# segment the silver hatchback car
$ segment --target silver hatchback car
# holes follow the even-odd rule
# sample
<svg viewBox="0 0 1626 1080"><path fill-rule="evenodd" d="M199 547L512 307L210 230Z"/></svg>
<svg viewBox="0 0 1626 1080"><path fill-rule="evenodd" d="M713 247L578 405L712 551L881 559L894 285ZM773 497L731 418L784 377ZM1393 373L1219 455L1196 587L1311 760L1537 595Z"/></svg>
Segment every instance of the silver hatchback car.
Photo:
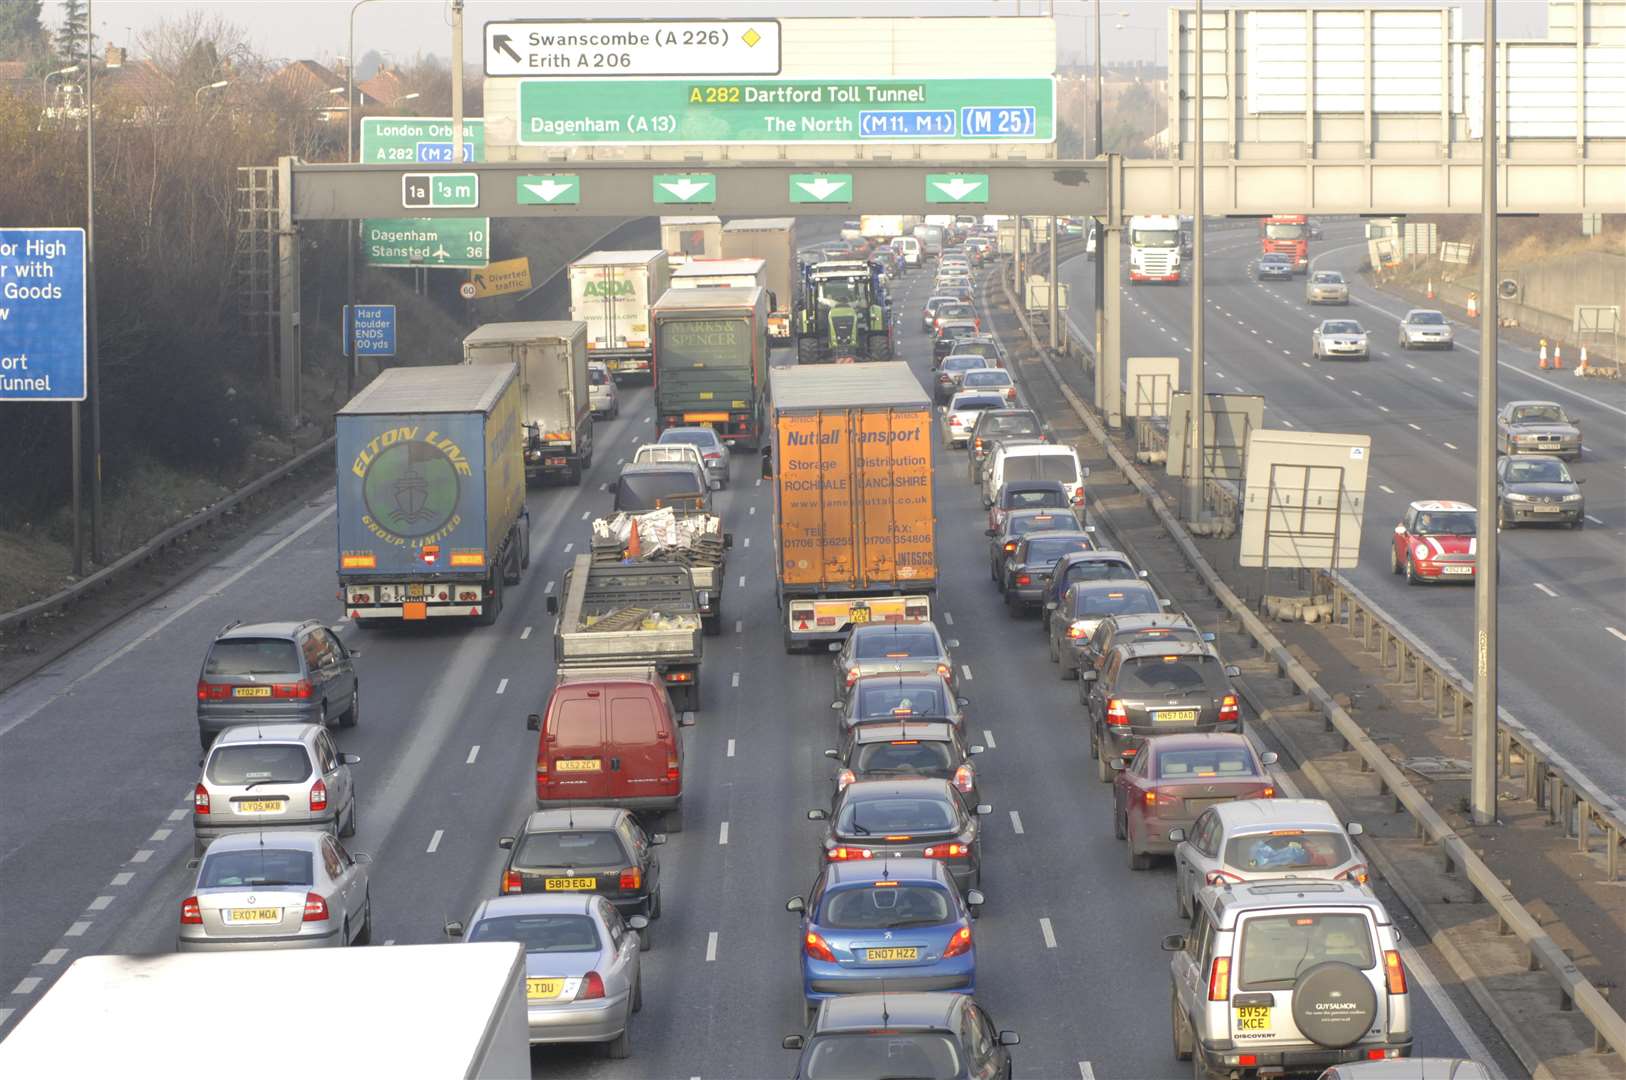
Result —
<svg viewBox="0 0 1626 1080"><path fill-rule="evenodd" d="M300 621L248 624L238 621L227 624L216 636L205 659L196 686L196 714L202 748L208 749L217 734L235 725L268 720L295 720L327 725L354 726L359 720L359 681L354 663L361 653L345 645L333 630L312 619Z"/></svg>
<svg viewBox="0 0 1626 1080"><path fill-rule="evenodd" d="M715 481L721 487L728 487L731 454L727 443L710 427L691 426L669 428L662 431L658 441L660 445L679 443L693 446L699 451L709 480Z"/></svg>
<svg viewBox="0 0 1626 1080"><path fill-rule="evenodd" d="M201 860L193 892L181 904L178 951L191 952L332 947L369 944L373 930L367 854L350 854L331 833L311 830L267 832L255 831L225 836L211 844Z"/></svg>
<svg viewBox="0 0 1626 1080"><path fill-rule="evenodd" d="M194 790L193 823L196 855L201 855L213 840L245 830L319 829L349 838L356 830L356 792L351 767L360 763L360 756L338 752L329 733L317 724L267 723L237 726L222 733L200 763L202 771Z"/></svg>
<svg viewBox="0 0 1626 1080"><path fill-rule="evenodd" d="M447 922L446 934L470 943L497 941L519 943L525 948L529 1043L602 1043L611 1059L629 1056L631 1017L642 1008L639 931L648 926L647 918L637 914L625 920L604 896L584 894L518 894L483 900L467 923Z"/></svg>

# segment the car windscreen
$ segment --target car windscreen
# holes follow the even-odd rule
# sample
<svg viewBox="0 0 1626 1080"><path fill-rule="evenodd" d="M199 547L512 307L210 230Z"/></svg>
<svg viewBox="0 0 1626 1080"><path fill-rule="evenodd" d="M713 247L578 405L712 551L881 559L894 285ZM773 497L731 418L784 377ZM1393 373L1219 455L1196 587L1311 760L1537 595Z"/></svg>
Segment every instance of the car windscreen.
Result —
<svg viewBox="0 0 1626 1080"><path fill-rule="evenodd" d="M942 685L935 686L902 684L885 679L891 685L869 686L860 683L856 714L861 718L872 718L892 715L941 716L947 715L946 687Z"/></svg>
<svg viewBox="0 0 1626 1080"><path fill-rule="evenodd" d="M1238 950L1239 968L1238 988L1244 990L1288 989L1299 975L1318 964L1326 962L1342 962L1369 971L1375 963L1368 916L1352 913L1257 915L1244 921Z"/></svg>
<svg viewBox="0 0 1626 1080"><path fill-rule="evenodd" d="M594 368L590 367L588 375L590 385L605 385L611 383L611 377L606 369Z"/></svg>
<svg viewBox="0 0 1626 1080"><path fill-rule="evenodd" d="M1013 515L1008 521L1007 533L1013 537L1019 537L1030 532L1076 528L1076 519L1070 513L1064 516L1055 514L1033 514Z"/></svg>
<svg viewBox="0 0 1626 1080"><path fill-rule="evenodd" d="M466 939L471 942L519 942L527 953L573 953L598 951L601 945L597 927L591 916L576 914L518 914L494 916L481 919L470 930Z"/></svg>
<svg viewBox="0 0 1626 1080"><path fill-rule="evenodd" d="M888 628L885 632L876 634L861 634L854 650L854 656L859 659L878 659L890 657L936 657L941 651L936 634L928 628L900 628Z"/></svg>
<svg viewBox="0 0 1626 1080"><path fill-rule="evenodd" d="M1294 223L1270 223L1265 226L1265 234L1269 239L1278 240L1294 240L1306 238L1306 225Z"/></svg>
<svg viewBox="0 0 1626 1080"><path fill-rule="evenodd" d="M1078 479L1076 463L1071 455L1060 454L1014 456L1006 460L1004 474L1004 480L1057 480L1070 485L1076 483Z"/></svg>
<svg viewBox="0 0 1626 1080"><path fill-rule="evenodd" d="M857 771L867 774L946 776L955 766L950 745L946 742L911 739L900 739L860 745L857 749L853 766Z"/></svg>
<svg viewBox="0 0 1626 1080"><path fill-rule="evenodd" d="M1512 410L1511 418L1514 423L1566 423L1566 418L1561 408L1555 405L1536 405L1534 406L1522 406Z"/></svg>
<svg viewBox="0 0 1626 1080"><path fill-rule="evenodd" d="M1147 229L1143 228L1131 230L1131 245L1139 247L1172 247L1179 243L1179 230L1161 229Z"/></svg>
<svg viewBox="0 0 1626 1080"><path fill-rule="evenodd" d="M986 435L1029 434L1039 435L1041 429L1038 420L1031 415L1017 414L1008 414L986 418L979 425L979 433Z"/></svg>
<svg viewBox="0 0 1626 1080"><path fill-rule="evenodd" d="M968 412L989 410L1003 407L1005 403L1001 396L986 394L970 395L956 399L951 406L951 412Z"/></svg>
<svg viewBox="0 0 1626 1080"><path fill-rule="evenodd" d="M1129 564L1113 559L1079 560L1069 565L1064 572L1063 584L1069 584L1076 581L1122 580L1138 580L1138 574Z"/></svg>
<svg viewBox="0 0 1626 1080"><path fill-rule="evenodd" d="M1466 511L1434 511L1419 513L1413 532L1420 535L1442 535L1475 536L1477 532L1477 513Z"/></svg>
<svg viewBox="0 0 1626 1080"><path fill-rule="evenodd" d="M988 366L986 359L980 356L973 354L956 353L946 357L940 369L949 372L965 372L982 369Z"/></svg>
<svg viewBox="0 0 1626 1080"><path fill-rule="evenodd" d="M954 318L975 319L975 310L971 305L961 302L941 305L936 314L941 318L946 319Z"/></svg>
<svg viewBox="0 0 1626 1080"><path fill-rule="evenodd" d="M715 449L720 440L714 431L693 429L672 429L662 433L656 445L666 445L677 444L690 445L703 449Z"/></svg>
<svg viewBox="0 0 1626 1080"><path fill-rule="evenodd" d="M1079 537L1050 537L1038 536L1028 542L1025 558L1025 565L1052 565L1064 555L1072 552L1092 550L1089 539Z"/></svg>
<svg viewBox="0 0 1626 1080"><path fill-rule="evenodd" d="M960 1053L954 1040L945 1034L930 1032L897 1032L881 1029L877 1017L877 1031L821 1036L814 1039L806 1052L800 1074L808 1080L850 1080L867 1077L905 1077L911 1080L952 1080L962 1073Z"/></svg>
<svg viewBox="0 0 1626 1080"><path fill-rule="evenodd" d="M309 886L314 883L312 854L306 851L265 847L251 849L206 853L199 873L198 886L202 888L242 888L292 886Z"/></svg>
<svg viewBox="0 0 1626 1080"><path fill-rule="evenodd" d="M1057 488L1034 489L1012 489L1007 486L1003 505L1008 509L1027 509L1047 507L1066 508L1070 505L1065 492Z"/></svg>
<svg viewBox="0 0 1626 1080"><path fill-rule="evenodd" d="M628 859L615 832L607 829L532 833L521 836L516 845L512 863L516 867L612 867L626 864Z"/></svg>
<svg viewBox="0 0 1626 1080"><path fill-rule="evenodd" d="M267 742L225 745L216 748L210 757L204 773L212 784L227 785L296 783L310 778L312 768L308 753L302 744Z"/></svg>
<svg viewBox="0 0 1626 1080"><path fill-rule="evenodd" d="M1325 271L1323 272L1317 272L1314 277L1315 284L1339 284L1343 283L1343 279L1340 273L1336 272Z"/></svg>
<svg viewBox="0 0 1626 1080"><path fill-rule="evenodd" d="M845 802L836 830L846 836L887 836L953 832L958 830L959 824L948 797L935 798L894 795Z"/></svg>
<svg viewBox="0 0 1626 1080"><path fill-rule="evenodd" d="M1227 747L1203 748L1159 751L1156 758L1157 775L1159 779L1210 778L1224 779L1258 776L1251 753L1244 747Z"/></svg>
<svg viewBox="0 0 1626 1080"><path fill-rule="evenodd" d="M960 324L947 323L940 326L939 340L943 340L974 335L977 331L976 326L970 323Z"/></svg>
<svg viewBox="0 0 1626 1080"><path fill-rule="evenodd" d="M965 388L1002 387L1012 385L1012 381L1008 372L998 369L979 368L967 371L962 384Z"/></svg>
<svg viewBox="0 0 1626 1080"><path fill-rule="evenodd" d="M1506 467L1506 480L1512 483L1569 483L1573 481L1563 462L1555 460L1510 460Z"/></svg>
<svg viewBox="0 0 1626 1080"><path fill-rule="evenodd" d="M1225 846L1224 863L1243 872L1269 872L1302 870L1330 869L1340 866L1350 858L1349 844L1342 832L1329 830L1281 829L1266 833L1259 833L1232 837Z"/></svg>
<svg viewBox="0 0 1626 1080"><path fill-rule="evenodd" d="M295 644L291 640L237 638L216 641L210 650L205 669L205 675L232 676L289 673L296 673L302 670Z"/></svg>
<svg viewBox="0 0 1626 1080"><path fill-rule="evenodd" d="M989 359L995 359L998 355L998 348L994 343L985 341L969 341L956 345L953 355L973 353Z"/></svg>
<svg viewBox="0 0 1626 1080"><path fill-rule="evenodd" d="M1119 673L1115 689L1126 694L1179 695L1191 693L1227 693L1229 685L1219 661L1213 657L1172 654L1160 656L1144 656L1127 660Z"/></svg>
<svg viewBox="0 0 1626 1080"><path fill-rule="evenodd" d="M614 506L617 511L642 511L685 502L699 502L703 497L702 490L697 487L695 477L687 471L664 470L660 471L622 475L618 480Z"/></svg>
<svg viewBox="0 0 1626 1080"><path fill-rule="evenodd" d="M1113 589L1088 588L1077 590L1074 595L1073 613L1075 617L1104 617L1110 615L1139 614L1151 614L1161 610L1157 600L1147 588Z"/></svg>
<svg viewBox="0 0 1626 1080"><path fill-rule="evenodd" d="M655 350L656 362L662 378L685 370L750 367L752 358L752 327L748 318L731 318L699 319L686 318L664 319L658 323Z"/></svg>
<svg viewBox="0 0 1626 1080"><path fill-rule="evenodd" d="M1333 334L1359 334L1364 333L1357 323L1346 321L1334 321L1324 324L1322 333Z"/></svg>
<svg viewBox="0 0 1626 1080"><path fill-rule="evenodd" d="M906 885L893 881L835 889L826 893L816 920L823 926L833 929L876 930L941 924L958 915L944 888L932 885Z"/></svg>
<svg viewBox="0 0 1626 1080"><path fill-rule="evenodd" d="M1444 325L1447 321L1442 313L1433 311L1418 311L1410 314L1407 320L1410 324L1433 325Z"/></svg>

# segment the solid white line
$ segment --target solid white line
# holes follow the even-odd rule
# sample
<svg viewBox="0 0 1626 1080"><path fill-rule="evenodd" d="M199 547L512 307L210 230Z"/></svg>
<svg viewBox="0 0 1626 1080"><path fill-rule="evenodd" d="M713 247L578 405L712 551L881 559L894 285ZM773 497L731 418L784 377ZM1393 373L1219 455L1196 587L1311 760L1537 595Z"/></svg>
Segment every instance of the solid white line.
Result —
<svg viewBox="0 0 1626 1080"><path fill-rule="evenodd" d="M735 672L732 674L731 685L736 688L740 685L740 672Z"/></svg>
<svg viewBox="0 0 1626 1080"><path fill-rule="evenodd" d="M1536 581L1533 586L1545 594L1552 598L1557 598L1558 594L1549 587L1544 584Z"/></svg>
<svg viewBox="0 0 1626 1080"><path fill-rule="evenodd" d="M506 677L499 681L496 691L498 695L504 694L509 681Z"/></svg>
<svg viewBox="0 0 1626 1080"><path fill-rule="evenodd" d="M1012 809L1009 814L1014 832L1019 835L1024 833L1023 825L1018 812Z"/></svg>
<svg viewBox="0 0 1626 1080"><path fill-rule="evenodd" d="M716 958L718 939L718 931L711 931L708 935L705 960L708 962L714 962Z"/></svg>
<svg viewBox="0 0 1626 1080"><path fill-rule="evenodd" d="M726 820L720 823L719 845L727 845L729 834L729 824Z"/></svg>
<svg viewBox="0 0 1626 1080"><path fill-rule="evenodd" d="M114 887L120 887L126 885L132 880L134 876L133 872L124 871L114 875L109 884Z"/></svg>
<svg viewBox="0 0 1626 1080"><path fill-rule="evenodd" d="M1447 994L1422 956L1408 943L1403 940L1399 949L1406 972L1414 976L1470 1059L1484 1063L1497 1080L1503 1080L1487 1049L1451 998Z"/></svg>
<svg viewBox="0 0 1626 1080"><path fill-rule="evenodd" d="M43 980L39 977L32 976L22 979L12 991L13 994L23 995L30 994L38 987Z"/></svg>
<svg viewBox="0 0 1626 1080"><path fill-rule="evenodd" d="M95 911L101 911L107 909L113 901L114 897L110 895L101 895L92 900L86 910Z"/></svg>
<svg viewBox="0 0 1626 1080"><path fill-rule="evenodd" d="M954 621L951 613L945 610L943 613L946 625L954 626Z"/></svg>
<svg viewBox="0 0 1626 1080"><path fill-rule="evenodd" d="M190 813L189 808L178 808L170 812L166 820L173 822L180 821Z"/></svg>
<svg viewBox="0 0 1626 1080"><path fill-rule="evenodd" d="M130 862L135 863L144 863L151 859L153 851L149 849L142 849L133 853Z"/></svg>
<svg viewBox="0 0 1626 1080"><path fill-rule="evenodd" d="M1600 519L1591 515L1585 515L1586 520L1598 525L1602 525L1605 523Z"/></svg>
<svg viewBox="0 0 1626 1080"><path fill-rule="evenodd" d="M730 739L727 741L726 752L726 756L730 758L735 757L736 747L736 739Z"/></svg>
<svg viewBox="0 0 1626 1080"><path fill-rule="evenodd" d="M474 764L478 755L480 748L479 744L473 744L464 763L470 765Z"/></svg>
<svg viewBox="0 0 1626 1080"><path fill-rule="evenodd" d="M962 668L963 678L968 681L973 680L973 676L968 664L962 664Z"/></svg>
<svg viewBox="0 0 1626 1080"><path fill-rule="evenodd" d="M1610 626L1605 628L1608 633L1623 641L1626 641L1626 633L1616 627Z"/></svg>
<svg viewBox="0 0 1626 1080"><path fill-rule="evenodd" d="M160 843L168 839L173 830L169 828L160 828L155 830L147 842L150 843Z"/></svg>
<svg viewBox="0 0 1626 1080"><path fill-rule="evenodd" d="M1394 490L1383 484L1379 484L1379 489L1388 494L1395 494Z"/></svg>
<svg viewBox="0 0 1626 1080"><path fill-rule="evenodd" d="M1444 447L1455 451L1459 449L1456 445L1450 442L1443 442L1442 444Z"/></svg>
<svg viewBox="0 0 1626 1080"><path fill-rule="evenodd" d="M437 829L433 834L425 853L435 853L440 843L443 836L443 830Z"/></svg>
<svg viewBox="0 0 1626 1080"><path fill-rule="evenodd" d="M1052 949L1056 948L1056 940L1051 923L1050 919L1046 917L1039 918L1039 923L1046 947Z"/></svg>
<svg viewBox="0 0 1626 1080"><path fill-rule="evenodd" d="M985 745L990 750L998 748L993 733L989 730L985 728L983 732L985 739Z"/></svg>
<svg viewBox="0 0 1626 1080"><path fill-rule="evenodd" d="M520 638L522 640L527 640L533 629L530 625L523 628Z"/></svg>
<svg viewBox="0 0 1626 1080"><path fill-rule="evenodd" d="M60 962L60 960L66 956L68 950L64 948L59 947L48 950L40 960L35 963L38 965L54 965Z"/></svg>
<svg viewBox="0 0 1626 1080"><path fill-rule="evenodd" d="M87 920L81 920L73 923L64 934L65 937L78 937L83 936L92 924Z"/></svg>

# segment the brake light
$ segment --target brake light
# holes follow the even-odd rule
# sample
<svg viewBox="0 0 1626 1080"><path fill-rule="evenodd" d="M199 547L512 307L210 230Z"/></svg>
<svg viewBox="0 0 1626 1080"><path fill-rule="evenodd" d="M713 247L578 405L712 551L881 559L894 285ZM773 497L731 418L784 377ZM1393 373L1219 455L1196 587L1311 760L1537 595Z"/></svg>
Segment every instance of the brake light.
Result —
<svg viewBox="0 0 1626 1080"><path fill-rule="evenodd" d="M927 858L945 859L959 859L969 857L970 845L954 842L945 844L929 846L923 850L922 855Z"/></svg>
<svg viewBox="0 0 1626 1080"><path fill-rule="evenodd" d="M833 952L823 938L817 933L810 931L805 934L804 950L807 956L814 959L829 962L836 962Z"/></svg>
<svg viewBox="0 0 1626 1080"><path fill-rule="evenodd" d="M874 853L869 849L843 846L834 847L827 850L827 860L834 862L839 862L863 860L872 858Z"/></svg>
<svg viewBox="0 0 1626 1080"><path fill-rule="evenodd" d="M201 925L203 921L199 901L195 895L182 900L180 921L182 925Z"/></svg>
<svg viewBox="0 0 1626 1080"><path fill-rule="evenodd" d="M676 757L669 757L666 770L666 778L668 782L675 782L679 781L681 777L679 761Z"/></svg>
<svg viewBox="0 0 1626 1080"><path fill-rule="evenodd" d="M1368 884L1370 878L1368 867L1364 864L1358 864L1339 876L1343 879L1364 886Z"/></svg>
<svg viewBox="0 0 1626 1080"><path fill-rule="evenodd" d="M1240 716L1237 697L1231 694L1226 694L1222 699L1217 720L1222 723L1240 721Z"/></svg>
<svg viewBox="0 0 1626 1080"><path fill-rule="evenodd" d="M1026 574L1021 574L1016 576L1015 583L1018 586L1030 586L1032 580L1030 575Z"/></svg>
<svg viewBox="0 0 1626 1080"><path fill-rule="evenodd" d="M312 693L312 686L308 680L302 679L295 683L289 684L272 684L272 697L282 699L309 699Z"/></svg>
<svg viewBox="0 0 1626 1080"><path fill-rule="evenodd" d="M1116 698L1110 698L1107 704L1106 715L1106 723L1111 726L1128 726L1130 721L1123 700Z"/></svg>
<svg viewBox="0 0 1626 1080"><path fill-rule="evenodd" d="M978 437L973 440L973 449L977 450L981 450L982 446L982 441L980 437Z"/></svg>
<svg viewBox="0 0 1626 1080"><path fill-rule="evenodd" d="M605 997L605 988L601 976L595 971L589 971L583 978L575 1000L586 1000L601 999Z"/></svg>
<svg viewBox="0 0 1626 1080"><path fill-rule="evenodd" d="M201 679L197 683L197 700L201 701L210 700L223 700L229 696L229 687L221 684L213 684Z"/></svg>
<svg viewBox="0 0 1626 1080"><path fill-rule="evenodd" d="M1085 492L1083 486L1080 485L1076 487L1072 497L1072 504L1075 506L1083 506L1085 503Z"/></svg>
<svg viewBox="0 0 1626 1080"><path fill-rule="evenodd" d="M313 892L308 892L305 899L302 918L302 922L317 922L329 920L329 908L322 896Z"/></svg>
<svg viewBox="0 0 1626 1080"><path fill-rule="evenodd" d="M207 815L211 812L211 801L209 791L199 782L194 789L194 814Z"/></svg>
<svg viewBox="0 0 1626 1080"><path fill-rule="evenodd" d="M318 811L325 810L328 800L325 782L319 779L311 787L309 795L309 803L311 811Z"/></svg>
<svg viewBox="0 0 1626 1080"><path fill-rule="evenodd" d="M972 944L972 935L970 927L962 927L954 933L944 950L942 955L945 959L964 954L970 951Z"/></svg>
<svg viewBox="0 0 1626 1080"><path fill-rule="evenodd" d="M1405 972L1398 950L1384 950L1384 963L1388 994L1394 995L1406 994L1408 992Z"/></svg>
<svg viewBox="0 0 1626 1080"><path fill-rule="evenodd" d="M1008 554L1014 552L1014 551L1018 545L1016 541L1007 541L1003 546L1004 551Z"/></svg>
<svg viewBox="0 0 1626 1080"><path fill-rule="evenodd" d="M951 676L951 668L946 663L939 663L936 667L937 672L944 678L947 679Z"/></svg>
<svg viewBox="0 0 1626 1080"><path fill-rule="evenodd" d="M845 676L845 684L848 688L852 687L858 677L858 673L856 669L849 669Z"/></svg>
<svg viewBox="0 0 1626 1080"><path fill-rule="evenodd" d="M1251 1054L1238 1055L1237 1064L1247 1067L1252 1067L1257 1066L1257 1055Z"/></svg>
<svg viewBox="0 0 1626 1080"><path fill-rule="evenodd" d="M703 456L706 461L714 461L722 459L720 453L714 452L706 452Z"/></svg>
<svg viewBox="0 0 1626 1080"><path fill-rule="evenodd" d="M856 779L854 771L850 769L843 769L837 776L838 791L843 790Z"/></svg>
<svg viewBox="0 0 1626 1080"><path fill-rule="evenodd" d="M1253 798L1257 798L1266 799L1275 797L1275 787L1266 785L1254 793Z"/></svg>
<svg viewBox="0 0 1626 1080"><path fill-rule="evenodd" d="M1213 958L1211 968L1208 987L1208 1001L1223 1001L1228 999L1229 993L1229 973L1230 962L1229 957L1219 956Z"/></svg>
<svg viewBox="0 0 1626 1080"><path fill-rule="evenodd" d="M1169 794L1154 790L1144 792L1144 801L1146 806L1177 806L1180 802L1179 797Z"/></svg>
<svg viewBox="0 0 1626 1080"><path fill-rule="evenodd" d="M1071 639L1081 639L1088 636L1088 632L1086 624L1082 621L1076 621L1070 624L1066 632L1066 636Z"/></svg>
<svg viewBox="0 0 1626 1080"><path fill-rule="evenodd" d="M618 886L621 890L632 891L640 890L642 883L641 870L636 867L623 870L619 876Z"/></svg>
<svg viewBox="0 0 1626 1080"><path fill-rule="evenodd" d="M973 788L975 781L975 772L969 764L963 764L956 769L953 780L955 788L964 793L969 793Z"/></svg>

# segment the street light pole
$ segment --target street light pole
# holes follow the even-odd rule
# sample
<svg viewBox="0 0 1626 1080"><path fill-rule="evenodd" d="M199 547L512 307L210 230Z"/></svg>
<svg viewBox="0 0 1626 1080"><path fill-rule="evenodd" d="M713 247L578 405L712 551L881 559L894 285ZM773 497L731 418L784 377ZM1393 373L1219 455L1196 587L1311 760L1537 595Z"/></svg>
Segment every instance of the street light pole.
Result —
<svg viewBox="0 0 1626 1080"><path fill-rule="evenodd" d="M1186 509L1188 521L1196 522L1202 518L1206 452L1204 429L1206 405L1204 379L1204 181L1204 17L1203 0L1195 0L1194 24L1192 37L1194 85L1192 98L1194 105L1194 168L1193 177L1192 354L1190 366L1191 434L1187 441L1192 456L1187 470Z"/></svg>
<svg viewBox="0 0 1626 1080"><path fill-rule="evenodd" d="M224 88L229 85L229 80L221 80L216 82L198 87L194 94L194 102L195 108L201 101L201 95L207 91Z"/></svg>
<svg viewBox="0 0 1626 1080"><path fill-rule="evenodd" d="M1474 661L1471 811L1474 825L1495 825L1497 806L1496 752L1499 690L1498 681L1497 591L1499 575L1495 485L1498 339L1497 236L1495 0L1484 0L1483 93L1482 143L1481 336L1477 394L1477 502Z"/></svg>
<svg viewBox="0 0 1626 1080"><path fill-rule="evenodd" d="M354 219L346 222L346 304L344 316L344 354L348 362L347 388L350 393L354 392L357 375L357 359L355 355L355 317L356 295L355 251L357 223ZM346 75L346 140L347 162L355 162L355 97L354 80L355 46L354 22L357 10L373 0L355 0L349 12Z"/></svg>
<svg viewBox="0 0 1626 1080"><path fill-rule="evenodd" d="M102 483L101 406L99 382L99 331L95 283L94 225L94 141L93 78L94 74L92 1L87 0L85 25L84 100L86 115L86 309L87 385L91 416L91 558L99 564L102 560Z"/></svg>
<svg viewBox="0 0 1626 1080"><path fill-rule="evenodd" d="M453 164L464 164L463 113L463 14L464 0L452 0L452 103L453 119L452 124Z"/></svg>

